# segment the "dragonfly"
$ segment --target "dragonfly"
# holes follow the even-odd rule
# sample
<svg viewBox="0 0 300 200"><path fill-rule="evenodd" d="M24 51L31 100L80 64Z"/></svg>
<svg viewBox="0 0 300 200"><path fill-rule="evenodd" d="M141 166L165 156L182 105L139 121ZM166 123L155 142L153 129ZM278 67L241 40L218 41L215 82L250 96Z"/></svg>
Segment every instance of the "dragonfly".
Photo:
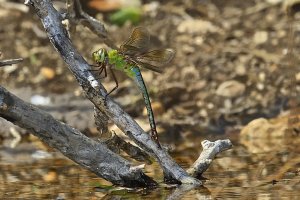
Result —
<svg viewBox="0 0 300 200"><path fill-rule="evenodd" d="M149 49L150 43L150 35L147 29L143 27L136 27L132 32L130 37L121 45L119 49L115 49L107 50L104 47L92 53L93 60L98 68L100 76L104 71L104 77L107 77L107 68L109 69L116 84L116 85L111 91L107 93L105 97L105 102L108 95L109 95L118 88L118 82L114 73L112 69L119 70L123 72L129 77L134 80L139 89L142 94L145 104L150 125L151 131L150 135L153 141L154 140L159 147L161 147L158 138L158 133L157 133L155 120L148 92L140 70L140 68L144 68L158 73L162 73L163 71L162 67L168 64L173 59L175 52L173 49L161 49L151 50Z"/></svg>

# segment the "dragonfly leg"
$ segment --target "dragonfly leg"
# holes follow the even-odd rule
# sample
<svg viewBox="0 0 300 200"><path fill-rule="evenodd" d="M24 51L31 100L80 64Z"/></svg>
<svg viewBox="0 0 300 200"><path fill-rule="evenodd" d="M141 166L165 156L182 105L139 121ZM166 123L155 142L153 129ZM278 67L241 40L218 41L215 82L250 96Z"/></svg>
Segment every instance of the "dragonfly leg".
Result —
<svg viewBox="0 0 300 200"><path fill-rule="evenodd" d="M155 128L152 128L151 131L151 138L155 141L159 148L161 148L161 146L158 139L158 134Z"/></svg>
<svg viewBox="0 0 300 200"><path fill-rule="evenodd" d="M99 77L99 79L102 79L107 77L107 75L106 66L102 65L101 65L98 73ZM103 73L104 70L104 75L102 78L101 75Z"/></svg>
<svg viewBox="0 0 300 200"><path fill-rule="evenodd" d="M90 67L99 67L99 65L89 64Z"/></svg>
<svg viewBox="0 0 300 200"><path fill-rule="evenodd" d="M99 68L99 65L89 64L90 67ZM95 72L93 71L98 71L100 69L89 69L86 71Z"/></svg>
<svg viewBox="0 0 300 200"><path fill-rule="evenodd" d="M94 72L98 72L97 74L100 76L96 79L100 80L107 77L106 63L102 62L104 63L102 63L99 65L89 65L91 66L99 68L97 69L91 69L88 71ZM104 75L102 78L101 75L103 73L104 70Z"/></svg>
<svg viewBox="0 0 300 200"><path fill-rule="evenodd" d="M99 75L101 75L104 69L104 77L102 78L106 78L107 76L107 70L106 65L103 65L101 71L100 70Z"/></svg>
<svg viewBox="0 0 300 200"><path fill-rule="evenodd" d="M109 68L110 70L113 78L116 84L116 86L109 92L105 95L105 101L106 103L107 98L111 93L117 89L119 85L118 84L117 78L116 77L112 69L111 68L110 66ZM106 68L105 70L105 74L107 75Z"/></svg>

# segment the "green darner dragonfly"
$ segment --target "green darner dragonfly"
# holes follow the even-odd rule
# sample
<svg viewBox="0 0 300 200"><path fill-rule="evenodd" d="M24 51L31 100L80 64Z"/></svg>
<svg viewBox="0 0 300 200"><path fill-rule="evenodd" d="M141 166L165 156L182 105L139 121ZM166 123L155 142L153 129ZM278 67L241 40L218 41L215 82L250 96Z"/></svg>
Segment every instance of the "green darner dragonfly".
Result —
<svg viewBox="0 0 300 200"><path fill-rule="evenodd" d="M128 40L121 45L119 50L107 50L103 48L96 51L92 54L93 59L99 68L99 74L102 74L104 71L104 76L107 77L107 71L106 69L108 65L116 84L116 86L109 92L108 92L105 98L115 90L118 88L118 83L114 74L112 68L122 71L128 76L134 80L143 96L147 111L151 129L151 137L157 144L160 148L160 144L158 138L154 116L150 101L148 92L141 73L139 67L151 70L155 72L161 73L164 71L160 68L167 64L171 61L174 56L175 52L171 49L149 50L150 42L150 36L146 28L140 27L136 27L133 31L131 35Z"/></svg>

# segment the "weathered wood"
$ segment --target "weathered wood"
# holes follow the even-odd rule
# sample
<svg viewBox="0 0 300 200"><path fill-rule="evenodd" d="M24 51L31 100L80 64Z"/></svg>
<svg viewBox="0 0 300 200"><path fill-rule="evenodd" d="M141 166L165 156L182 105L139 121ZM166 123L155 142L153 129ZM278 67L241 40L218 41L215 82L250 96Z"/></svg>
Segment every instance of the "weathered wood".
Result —
<svg viewBox="0 0 300 200"><path fill-rule="evenodd" d="M187 171L190 175L197 178L201 178L202 175L209 167L216 155L226 150L231 149L233 145L229 139L224 139L226 140L218 140L214 142L211 142L207 140L202 141L201 143L203 150L198 158L194 163Z"/></svg>
<svg viewBox="0 0 300 200"><path fill-rule="evenodd" d="M109 118L125 133L139 145L143 149L155 157L163 169L165 179L172 182L192 184L200 185L202 182L192 177L174 161L164 149L158 148L156 144L147 133L145 133L135 121L117 104L108 96L107 100L105 104L103 98L105 96L106 92L102 85L99 83L90 71L90 66L77 51L68 37L67 30L61 25L62 18L60 14L55 10L52 4L49 0L29 0L24 3L31 5L35 9L37 14L40 18L51 42L67 64L69 68L74 75L81 86L86 93L86 95L98 109L106 113Z"/></svg>
<svg viewBox="0 0 300 200"><path fill-rule="evenodd" d="M103 178L117 185L123 185L128 187L155 186L156 182L144 174L142 170L137 167L132 166L128 161L108 149L105 144L97 142L87 137L75 129L63 123L56 120L49 114L30 104L25 102L7 91L7 90L0 86L0 117L12 122L17 125L28 130L48 145L56 149L75 162Z"/></svg>

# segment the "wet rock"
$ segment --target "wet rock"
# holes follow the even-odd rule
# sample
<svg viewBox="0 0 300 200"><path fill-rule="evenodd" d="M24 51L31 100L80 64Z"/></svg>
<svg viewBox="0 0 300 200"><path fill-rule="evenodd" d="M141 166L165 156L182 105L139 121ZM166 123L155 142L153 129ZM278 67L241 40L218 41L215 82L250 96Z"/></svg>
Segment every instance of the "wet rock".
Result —
<svg viewBox="0 0 300 200"><path fill-rule="evenodd" d="M298 140L291 139L293 138L298 139L291 135L288 131L288 117L283 117L269 120L262 118L256 119L251 122L241 130L240 139L240 143L244 145L251 153L261 153L281 150L285 148L285 143L293 142Z"/></svg>
<svg viewBox="0 0 300 200"><path fill-rule="evenodd" d="M241 137L250 138L261 138L278 137L282 137L285 135L287 128L287 121L285 120L275 122L271 122L264 118L260 118L252 121L246 126L241 130L241 134L240 135Z"/></svg>

